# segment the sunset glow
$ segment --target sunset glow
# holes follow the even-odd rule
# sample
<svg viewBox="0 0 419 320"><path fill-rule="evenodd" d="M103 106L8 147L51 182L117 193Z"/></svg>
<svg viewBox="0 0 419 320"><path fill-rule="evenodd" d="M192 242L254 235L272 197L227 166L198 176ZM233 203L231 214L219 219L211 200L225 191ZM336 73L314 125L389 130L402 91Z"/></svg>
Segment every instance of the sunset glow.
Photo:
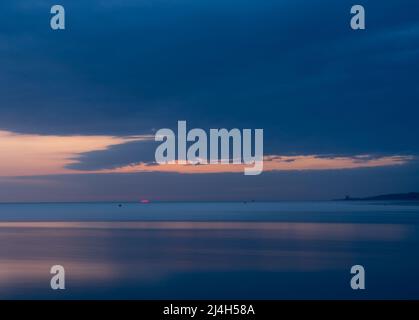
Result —
<svg viewBox="0 0 419 320"><path fill-rule="evenodd" d="M275 171L321 170L355 169L358 168L368 168L401 165L405 164L414 159L412 156L395 156L371 157L367 155L363 155L352 157L326 157L315 155L302 155L298 156L264 156L264 172ZM147 172L173 172L185 174L222 173L241 173L246 166L243 164L209 164L201 165L179 164L180 163L163 165L140 163L126 166L120 168L98 171L104 173L124 173Z"/></svg>
<svg viewBox="0 0 419 320"><path fill-rule="evenodd" d="M133 141L148 140L148 136L117 137L111 136L66 136L44 135L19 134L6 131L0 131L0 176L4 177L17 176L25 176L46 175L76 173L76 170L67 169L66 166L78 160L74 159L78 154L91 151L104 150L110 146Z"/></svg>
<svg viewBox="0 0 419 320"><path fill-rule="evenodd" d="M149 141L154 138L148 135L123 137L107 136L63 136L20 134L0 130L0 148L2 152L0 158L0 177L68 174L111 173L163 172L169 172L186 174L221 173L242 173L247 164L208 164L194 165L177 163L164 165L153 163L135 163L111 169L89 170L77 170L67 168L69 164L77 163L79 155L87 152L105 150L111 146L118 145L134 141ZM264 157L264 172L277 171L320 170L328 170L366 168L400 165L405 164L413 160L414 156L403 156L399 155L375 157L369 155L341 156L300 155L292 156L269 155Z"/></svg>

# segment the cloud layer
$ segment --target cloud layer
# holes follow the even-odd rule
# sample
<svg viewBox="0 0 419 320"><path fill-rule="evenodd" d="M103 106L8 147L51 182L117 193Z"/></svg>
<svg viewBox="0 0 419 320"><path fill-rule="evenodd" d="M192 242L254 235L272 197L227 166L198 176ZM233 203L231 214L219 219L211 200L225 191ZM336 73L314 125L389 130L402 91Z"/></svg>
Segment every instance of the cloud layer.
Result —
<svg viewBox="0 0 419 320"><path fill-rule="evenodd" d="M259 0L126 0L60 0L66 9L66 32L53 32L49 27L51 0L2 0L0 6L0 117L0 201L49 200L136 199L139 194L160 199L237 199L241 198L290 199L331 198L349 193L360 196L377 193L411 191L419 186L417 182L419 95L419 4L417 0L383 1L365 0L367 31L355 32L349 28L351 1ZM153 164L155 144L146 137L161 128L175 128L178 120L187 120L191 126L202 128L263 128L265 137L265 174L244 180L241 166L160 166ZM183 193L177 186L189 184Z"/></svg>
<svg viewBox="0 0 419 320"><path fill-rule="evenodd" d="M217 173L234 173L243 172L246 165L222 164L208 164L198 165L172 164L162 165L155 163L154 158L155 143L151 135L122 137L104 136L63 136L20 134L4 131L0 131L0 148L3 152L0 160L0 177L58 175L56 174L107 173L169 172L192 174ZM414 156L378 156L364 155L350 156L300 155L293 156L267 155L264 159L264 171L326 170L365 168L402 165L414 160ZM132 159L142 159L137 162Z"/></svg>

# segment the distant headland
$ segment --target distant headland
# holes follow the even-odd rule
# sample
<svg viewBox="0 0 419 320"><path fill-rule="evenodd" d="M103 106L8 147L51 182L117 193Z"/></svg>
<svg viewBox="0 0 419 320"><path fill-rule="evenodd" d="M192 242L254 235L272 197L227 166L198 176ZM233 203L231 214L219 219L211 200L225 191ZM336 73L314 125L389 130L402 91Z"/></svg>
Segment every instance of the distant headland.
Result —
<svg viewBox="0 0 419 320"><path fill-rule="evenodd" d="M340 201L388 201L392 200L399 201L419 201L419 192L412 192L408 193L390 194L389 194L373 196L369 197L359 198L354 198L350 196L347 196L343 199L337 199Z"/></svg>

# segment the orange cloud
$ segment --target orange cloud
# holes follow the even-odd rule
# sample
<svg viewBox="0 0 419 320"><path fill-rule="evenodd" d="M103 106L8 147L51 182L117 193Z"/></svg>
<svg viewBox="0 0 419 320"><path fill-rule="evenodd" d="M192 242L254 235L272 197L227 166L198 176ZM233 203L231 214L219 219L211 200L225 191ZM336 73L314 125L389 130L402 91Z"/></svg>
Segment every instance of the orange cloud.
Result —
<svg viewBox="0 0 419 320"><path fill-rule="evenodd" d="M264 172L275 171L321 170L345 169L366 168L401 165L413 160L414 156L394 156L372 157L368 155L362 155L351 157L323 157L315 155L302 155L298 156L264 156ZM242 164L207 164L195 165L175 163L162 165L158 164L152 164L140 163L113 169L100 170L99 172L106 173L124 173L147 172L172 172L185 174L208 173L228 173L243 172L244 168L250 166Z"/></svg>
<svg viewBox="0 0 419 320"><path fill-rule="evenodd" d="M62 174L117 173L156 172L170 172L186 174L211 173L244 173L244 168L250 165L234 164L215 164L195 165L175 163L166 165L138 163L112 169L94 170L89 171L70 169L66 166L77 162L77 156L82 153L101 150L105 150L111 146L126 143L132 141L145 141L154 140L153 136L146 135L125 137L105 136L70 136L19 134L0 130L0 177L31 176ZM311 155L283 156L276 155L264 156L264 172L275 171L318 170L349 169L402 165L412 161L415 157L396 155L392 156L372 157L368 155L364 155L345 157L339 157Z"/></svg>

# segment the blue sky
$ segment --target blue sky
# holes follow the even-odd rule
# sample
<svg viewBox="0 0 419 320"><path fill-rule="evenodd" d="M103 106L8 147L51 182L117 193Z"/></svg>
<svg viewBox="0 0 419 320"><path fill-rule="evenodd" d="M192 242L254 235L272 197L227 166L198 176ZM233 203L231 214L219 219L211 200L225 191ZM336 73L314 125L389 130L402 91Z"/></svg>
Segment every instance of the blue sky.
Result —
<svg viewBox="0 0 419 320"><path fill-rule="evenodd" d="M66 10L66 31L55 32L49 28L50 8L55 1L7 0L1 2L0 37L0 131L21 135L62 136L111 136L150 135L160 128L174 128L179 120L187 120L190 126L204 128L263 128L265 133L265 155L353 157L366 154L375 157L410 156L414 159L401 165L366 168L266 172L257 177L244 177L239 173L196 174L192 175L159 172L116 174L45 174L1 177L1 157L0 162L0 187L8 192L0 194L0 201L23 201L134 200L143 197L159 200L325 199L351 194L357 196L388 192L405 192L419 189L418 164L415 158L419 153L417 120L419 115L419 3L415 1L300 1L216 0L212 1L172 0L123 1L103 0L75 1L59 0ZM81 170L102 170L153 159L153 143L125 140L97 150L78 150L75 161L65 167ZM350 9L353 4L363 4L366 10L366 31L354 31L349 28Z"/></svg>

